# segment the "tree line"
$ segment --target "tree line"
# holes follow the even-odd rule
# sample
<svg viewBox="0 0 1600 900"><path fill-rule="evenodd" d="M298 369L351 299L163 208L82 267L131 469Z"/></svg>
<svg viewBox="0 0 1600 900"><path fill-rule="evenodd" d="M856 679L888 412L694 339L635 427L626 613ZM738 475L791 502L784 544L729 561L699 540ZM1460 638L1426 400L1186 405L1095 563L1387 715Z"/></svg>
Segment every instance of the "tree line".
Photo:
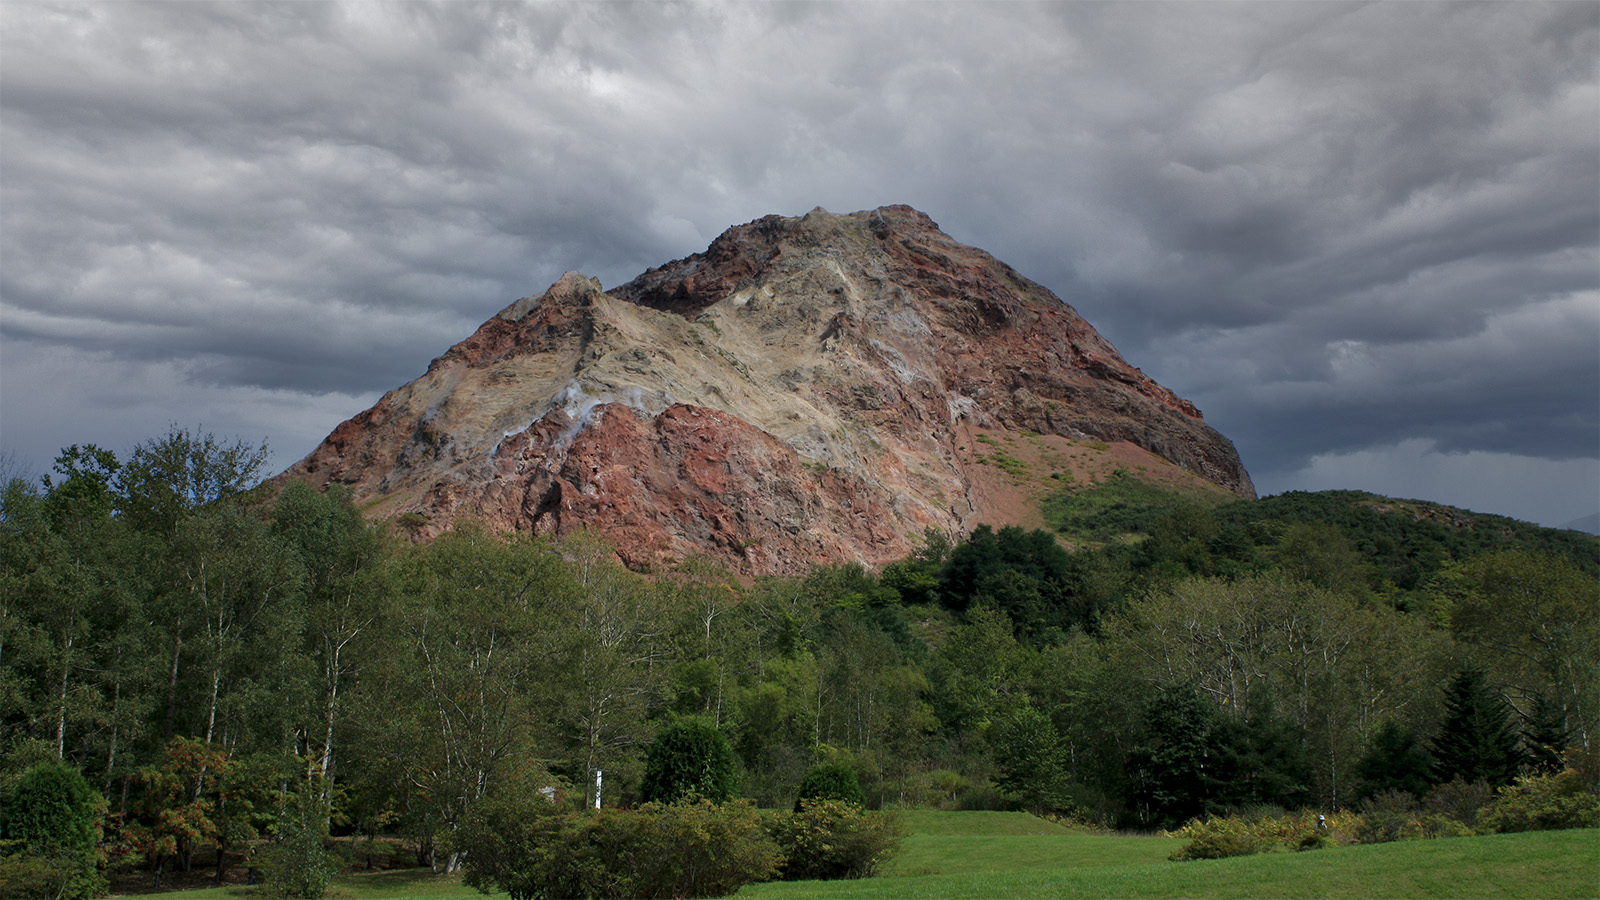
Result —
<svg viewBox="0 0 1600 900"><path fill-rule="evenodd" d="M1456 779L1500 783L1591 743L1600 709L1599 550L1596 540L1478 517L1466 526L1382 511L1370 496L1302 495L1208 507L1127 479L1068 490L1046 507L1057 533L985 526L957 542L929 532L920 551L875 573L855 564L818 568L803 578L738 578L698 558L652 574L627 571L599 536L498 536L464 523L428 545L364 519L340 488L259 484L264 449L178 428L119 457L97 446L67 448L39 483L13 479L0 496L0 794L8 802L38 765L64 763L103 799L104 852L158 871L189 867L207 849L221 874L230 850L309 829L408 835L424 864L454 867L473 809L508 792L546 791L590 807L601 771L605 804L632 805L644 799L646 749L662 730L687 719L709 722L733 748L740 795L763 807L789 808L805 773L819 761L850 767L871 806L1026 807L1119 827L1168 828L1205 813L1250 807L1342 809L1383 790L1425 791Z"/></svg>

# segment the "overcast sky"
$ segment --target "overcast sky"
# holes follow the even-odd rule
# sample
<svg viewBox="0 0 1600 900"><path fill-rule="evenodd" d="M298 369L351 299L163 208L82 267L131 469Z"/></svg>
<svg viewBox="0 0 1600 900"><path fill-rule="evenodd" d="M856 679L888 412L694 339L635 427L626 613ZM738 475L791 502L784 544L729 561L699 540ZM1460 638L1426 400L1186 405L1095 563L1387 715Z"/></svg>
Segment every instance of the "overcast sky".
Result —
<svg viewBox="0 0 1600 900"><path fill-rule="evenodd" d="M1235 444L1261 493L1342 487L1434 500L1557 526L1600 510L1600 3L720 3L716 4L6 3L0 6L0 446L42 473L63 445L92 442L121 452L175 424L270 444L277 472L505 305L576 269L614 287L652 266L702 250L724 228L762 216L911 203L960 241L984 248L1069 301L1133 363L1198 406Z"/></svg>

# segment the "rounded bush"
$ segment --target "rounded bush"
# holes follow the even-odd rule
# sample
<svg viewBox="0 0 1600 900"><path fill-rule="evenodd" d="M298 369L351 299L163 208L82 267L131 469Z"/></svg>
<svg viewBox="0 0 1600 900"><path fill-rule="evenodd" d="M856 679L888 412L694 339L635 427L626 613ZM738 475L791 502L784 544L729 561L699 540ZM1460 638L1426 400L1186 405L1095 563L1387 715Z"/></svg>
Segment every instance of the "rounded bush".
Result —
<svg viewBox="0 0 1600 900"><path fill-rule="evenodd" d="M784 857L782 877L786 880L840 879L871 877L880 864L898 851L903 835L898 819L889 813L866 811L858 805L832 799L816 799L807 803L801 811L788 815L775 815L766 824Z"/></svg>
<svg viewBox="0 0 1600 900"><path fill-rule="evenodd" d="M93 849L96 838L94 831L98 795L89 786L78 769L54 761L33 767L22 776L6 806L3 832L6 838L19 841L35 852L86 852Z"/></svg>
<svg viewBox="0 0 1600 900"><path fill-rule="evenodd" d="M650 802L673 803L695 794L717 803L725 802L735 795L738 774L736 757L726 737L709 721L691 717L673 724L659 734L646 751L646 768L641 786L644 799Z"/></svg>
<svg viewBox="0 0 1600 900"><path fill-rule="evenodd" d="M46 896L74 900L87 900L104 892L106 885L95 846L104 802L75 768L56 761L35 766L22 775L5 806L0 857L0 896Z"/></svg>
<svg viewBox="0 0 1600 900"><path fill-rule="evenodd" d="M1255 835L1244 832L1214 832L1201 835L1170 855L1169 859L1176 861L1214 859L1257 854L1268 849L1267 845Z"/></svg>
<svg viewBox="0 0 1600 900"><path fill-rule="evenodd" d="M794 809L797 813L811 800L836 800L865 807L865 797L854 769L847 764L839 761L829 761L813 765L806 773L800 785Z"/></svg>

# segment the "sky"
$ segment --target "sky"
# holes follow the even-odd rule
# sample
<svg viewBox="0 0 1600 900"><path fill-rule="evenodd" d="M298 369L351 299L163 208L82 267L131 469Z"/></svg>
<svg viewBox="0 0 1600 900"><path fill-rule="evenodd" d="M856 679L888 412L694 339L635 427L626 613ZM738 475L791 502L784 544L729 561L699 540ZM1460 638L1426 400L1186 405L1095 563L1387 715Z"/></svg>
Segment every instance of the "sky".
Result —
<svg viewBox="0 0 1600 900"><path fill-rule="evenodd" d="M0 13L0 462L40 475L65 445L91 443L122 453L177 426L267 444L278 472L506 305L576 269L614 288L653 266L700 251L725 228L768 215L915 205L957 240L985 249L1072 304L1134 364L1202 409L1209 423L1234 441L1260 493L1345 488L1430 500L1558 527L1600 511L1600 2L1158 3L130 3L6 3Z"/></svg>

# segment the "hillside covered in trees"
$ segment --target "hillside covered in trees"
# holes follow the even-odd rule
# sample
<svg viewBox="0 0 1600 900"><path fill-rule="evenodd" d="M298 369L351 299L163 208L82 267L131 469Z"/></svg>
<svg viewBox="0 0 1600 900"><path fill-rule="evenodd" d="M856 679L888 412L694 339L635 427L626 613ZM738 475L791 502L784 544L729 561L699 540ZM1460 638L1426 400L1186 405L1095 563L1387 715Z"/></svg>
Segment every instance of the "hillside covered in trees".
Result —
<svg viewBox="0 0 1600 900"><path fill-rule="evenodd" d="M261 451L180 430L138 446L125 460L94 447L67 449L41 485L12 480L0 506L0 793L11 799L26 771L61 760L106 801L102 845L114 862L186 869L200 853L277 833L306 807L340 833L401 833L424 861L446 866L474 806L504 794L542 790L592 805L599 770L608 806L641 800L651 738L681 720L711 723L736 753L738 794L762 806L789 808L808 769L819 761L849 766L870 806L1037 809L1113 827L1170 828L1200 814L1252 807L1343 809L1383 790L1419 792L1449 781L1501 783L1593 742L1600 719L1600 540L1431 504L1350 492L1290 494L1250 501L1191 497L1126 477L1063 489L1045 504L1053 532L981 528L957 544L930 532L918 553L875 572L843 565L792 578L737 578L700 559L642 575L623 568L598 534L551 542L459 527L424 545L368 523L338 490L257 487Z"/></svg>

